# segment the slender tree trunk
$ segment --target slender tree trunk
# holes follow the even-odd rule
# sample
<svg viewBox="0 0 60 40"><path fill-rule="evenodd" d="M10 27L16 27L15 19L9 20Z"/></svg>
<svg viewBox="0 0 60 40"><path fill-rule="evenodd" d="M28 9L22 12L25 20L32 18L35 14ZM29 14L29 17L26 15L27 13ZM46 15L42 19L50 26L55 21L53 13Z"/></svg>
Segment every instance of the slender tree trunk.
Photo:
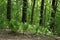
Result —
<svg viewBox="0 0 60 40"><path fill-rule="evenodd" d="M44 6L44 0L41 0L41 4L40 15L40 20L39 25L43 26L43 18Z"/></svg>
<svg viewBox="0 0 60 40"><path fill-rule="evenodd" d="M11 0L7 0L7 18L9 22L11 19Z"/></svg>
<svg viewBox="0 0 60 40"><path fill-rule="evenodd" d="M31 23L32 25L33 21L34 12L35 4L35 0L34 0L32 8L31 20L30 24Z"/></svg>
<svg viewBox="0 0 60 40"><path fill-rule="evenodd" d="M46 26L45 22L46 24L46 5L45 5L44 16L43 15L44 19L43 18L44 22L44 28Z"/></svg>
<svg viewBox="0 0 60 40"><path fill-rule="evenodd" d="M27 0L23 0L23 4L22 15L22 22L25 23L26 21L27 9Z"/></svg>
<svg viewBox="0 0 60 40"><path fill-rule="evenodd" d="M53 10L51 14L51 20L50 24L50 28L54 33L55 21L55 16L57 8L57 0L52 0L52 6Z"/></svg>
<svg viewBox="0 0 60 40"><path fill-rule="evenodd" d="M7 0L7 18L9 22L8 21L9 27L10 30L11 28L11 32L8 33L15 33L13 30L13 26L10 22L11 18L11 0Z"/></svg>

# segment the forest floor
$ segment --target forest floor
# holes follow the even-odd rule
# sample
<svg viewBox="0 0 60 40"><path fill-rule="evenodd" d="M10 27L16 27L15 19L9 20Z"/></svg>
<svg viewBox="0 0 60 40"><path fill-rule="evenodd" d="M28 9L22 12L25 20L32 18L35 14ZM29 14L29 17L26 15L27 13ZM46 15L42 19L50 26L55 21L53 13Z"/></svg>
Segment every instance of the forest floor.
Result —
<svg viewBox="0 0 60 40"><path fill-rule="evenodd" d="M9 32L5 30L4 31L0 31L0 40L60 40L60 37L56 37L48 36L44 36L40 35L40 36L35 35L25 34L24 35L21 33L17 34L13 33L15 34L8 34Z"/></svg>

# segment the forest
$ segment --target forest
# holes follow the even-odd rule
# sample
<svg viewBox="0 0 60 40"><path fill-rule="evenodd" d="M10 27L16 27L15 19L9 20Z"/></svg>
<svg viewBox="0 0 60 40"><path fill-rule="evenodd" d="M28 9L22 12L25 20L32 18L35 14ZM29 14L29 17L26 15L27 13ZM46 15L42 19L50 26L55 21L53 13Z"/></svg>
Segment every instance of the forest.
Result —
<svg viewBox="0 0 60 40"><path fill-rule="evenodd" d="M7 33L9 35L10 34L9 38L10 37L12 33L14 36L14 38L16 34L17 36L20 35L20 36L23 35L21 40L26 40L24 39L23 38L24 35L31 36L31 37L34 36L33 38L34 38L34 39L27 39L28 40L35 40L35 39L35 36L41 37L39 36L43 37L41 36L46 36L48 38L47 35L50 36L55 36L53 37L58 36L59 38L60 34L60 15L59 17L60 13L59 15L60 11L60 0L0 0L0 35L4 36L6 37ZM54 39L57 40L59 39L60 40L60 38L56 39L57 37ZM41 40L46 40L42 38L43 39L38 39ZM50 40L54 40L52 39L50 37ZM17 40L19 38L15 39ZM49 40L49 39L45 39L48 40ZM6 40L8 40L7 38ZM38 40L37 38L36 40ZM1 39L1 36L0 37ZM2 39L3 40L3 37Z"/></svg>

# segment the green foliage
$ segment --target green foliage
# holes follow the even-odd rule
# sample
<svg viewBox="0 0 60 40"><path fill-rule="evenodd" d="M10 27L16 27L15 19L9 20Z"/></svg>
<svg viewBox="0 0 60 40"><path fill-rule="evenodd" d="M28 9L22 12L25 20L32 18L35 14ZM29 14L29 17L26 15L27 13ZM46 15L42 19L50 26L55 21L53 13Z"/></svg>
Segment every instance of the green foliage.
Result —
<svg viewBox="0 0 60 40"><path fill-rule="evenodd" d="M9 24L9 29L11 29L11 31L18 32L19 28L19 24L20 23L16 22L16 20L12 20Z"/></svg>
<svg viewBox="0 0 60 40"><path fill-rule="evenodd" d="M30 20L31 16L32 8L33 4L33 0L26 0L28 1L27 14L27 22L26 23L22 23L21 21L22 17L22 7L23 3L22 5L22 0L18 0L18 2L15 1L17 0L12 0L12 1L11 5L12 3L11 9L12 7L11 12L11 20L12 21L8 22L6 17L7 17L6 13L7 15L7 0L2 0L4 1L0 0L0 28L7 28L8 25L9 29L11 29L11 31L18 32L24 32L35 33L40 34L53 35L53 32L49 31L49 27L48 29L49 25L51 16L52 9L51 2L53 0L45 0L44 5L44 13L45 13L44 17L45 25L43 26L39 26L40 12L41 0L36 0L35 8L34 11L33 24L29 24L31 19ZM56 15L56 20L55 33L56 35L56 33L60 35L60 1L58 0L58 5Z"/></svg>

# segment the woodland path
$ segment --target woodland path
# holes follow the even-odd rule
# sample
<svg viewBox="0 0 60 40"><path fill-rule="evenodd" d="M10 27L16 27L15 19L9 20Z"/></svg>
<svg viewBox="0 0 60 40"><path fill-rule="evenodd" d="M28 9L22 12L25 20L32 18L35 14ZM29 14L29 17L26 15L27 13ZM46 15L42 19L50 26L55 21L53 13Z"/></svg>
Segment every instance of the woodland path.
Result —
<svg viewBox="0 0 60 40"><path fill-rule="evenodd" d="M60 40L60 37L56 37L46 36L37 36L33 35L25 34L24 35L20 33L21 34L8 34L8 31L7 31L3 30L5 31L0 31L0 40Z"/></svg>

